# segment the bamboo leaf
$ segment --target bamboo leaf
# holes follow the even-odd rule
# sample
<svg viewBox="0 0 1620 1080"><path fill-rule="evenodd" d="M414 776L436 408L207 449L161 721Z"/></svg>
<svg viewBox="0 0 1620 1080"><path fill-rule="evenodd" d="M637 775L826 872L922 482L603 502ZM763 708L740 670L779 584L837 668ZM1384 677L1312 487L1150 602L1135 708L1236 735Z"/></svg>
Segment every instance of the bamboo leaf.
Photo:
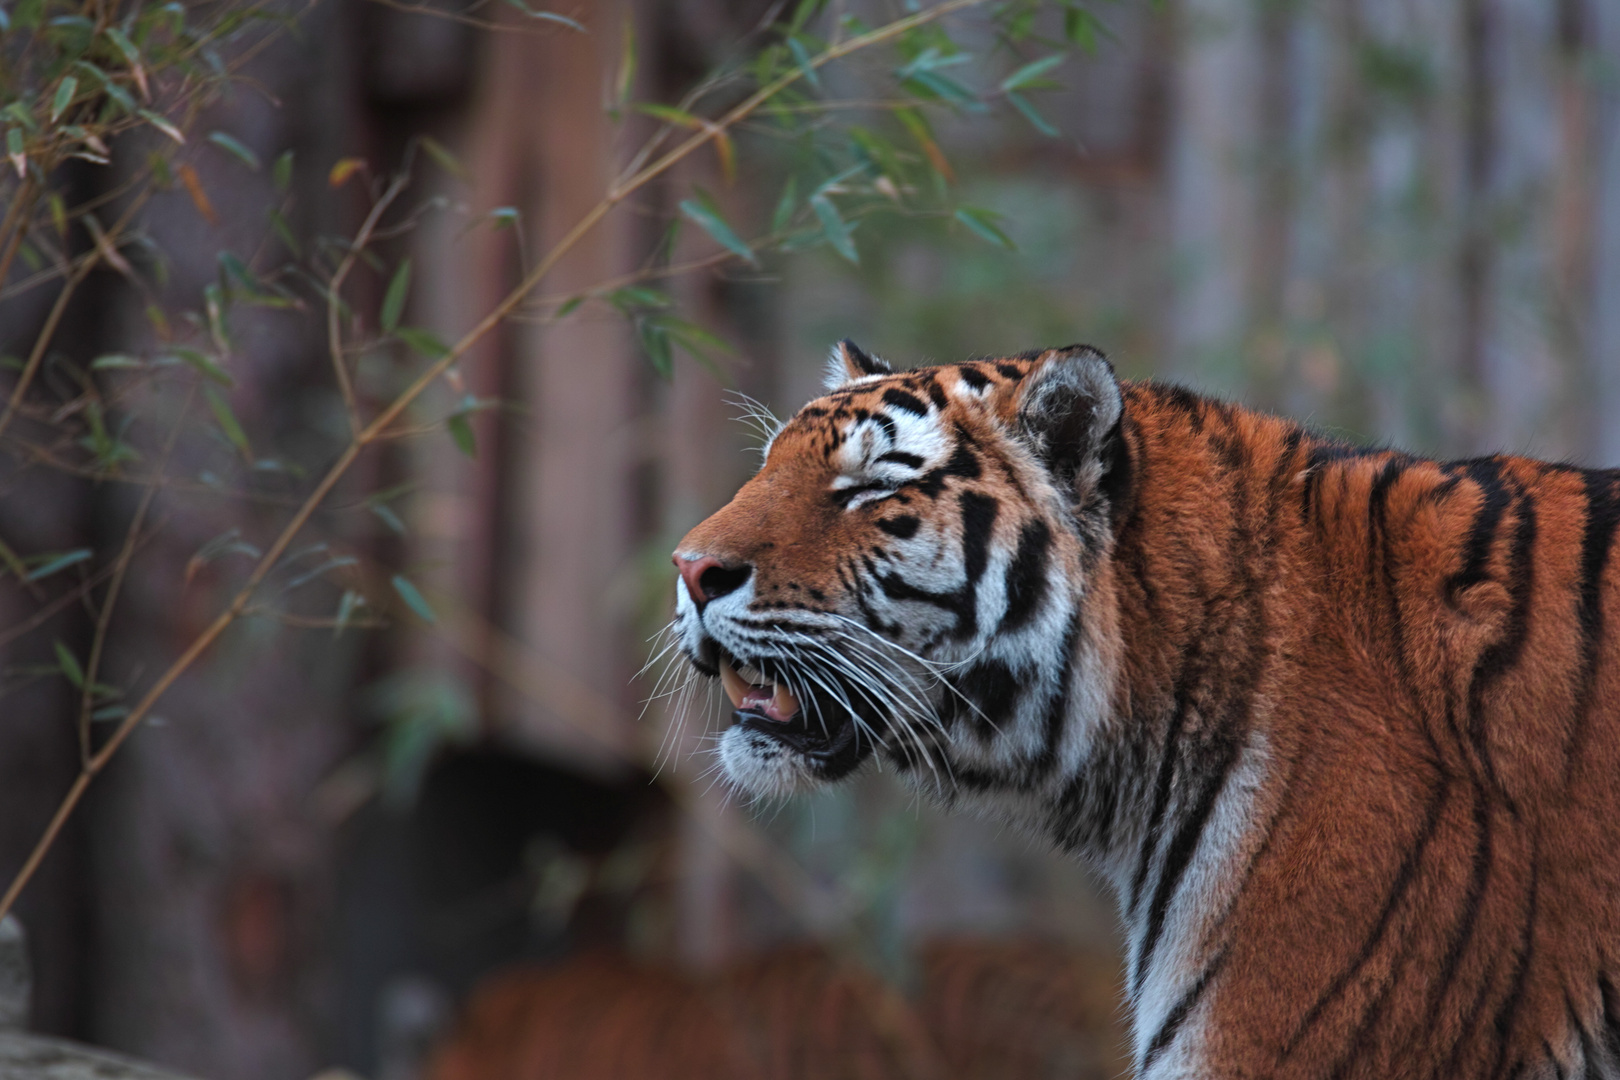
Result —
<svg viewBox="0 0 1620 1080"><path fill-rule="evenodd" d="M430 331L424 329L411 327L399 327L392 332L408 346L429 359L439 359L449 355L451 351L449 347Z"/></svg>
<svg viewBox="0 0 1620 1080"><path fill-rule="evenodd" d="M655 371L666 379L672 374L673 361L669 336L666 330L653 319L645 319L640 321L637 329L639 338Z"/></svg>
<svg viewBox="0 0 1620 1080"><path fill-rule="evenodd" d="M49 118L54 123L63 112L68 108L77 92L78 84L76 77L69 75L62 79L53 98L52 106Z"/></svg>
<svg viewBox="0 0 1620 1080"><path fill-rule="evenodd" d="M144 366L138 358L123 354L107 354L94 359L89 366L93 370L134 369Z"/></svg>
<svg viewBox="0 0 1620 1080"><path fill-rule="evenodd" d="M804 79L818 92L821 88L819 74L813 64L808 51L798 37L794 35L787 38L786 44L793 55L800 72Z"/></svg>
<svg viewBox="0 0 1620 1080"><path fill-rule="evenodd" d="M368 502L368 508L393 532L397 535L405 535L407 531L406 525L396 512L386 505L379 502Z"/></svg>
<svg viewBox="0 0 1620 1080"><path fill-rule="evenodd" d="M682 127L694 129L704 127L704 122L690 112L671 106L647 102L633 105L633 111Z"/></svg>
<svg viewBox="0 0 1620 1080"><path fill-rule="evenodd" d="M402 575L394 575L390 582L396 592L409 608L425 621L434 624L437 620L436 614L416 587Z"/></svg>
<svg viewBox="0 0 1620 1080"><path fill-rule="evenodd" d="M344 185L355 172L365 168L365 163L362 159L355 157L346 157L341 159L333 165L328 174L328 183L330 188L338 188Z"/></svg>
<svg viewBox="0 0 1620 1080"><path fill-rule="evenodd" d="M82 667L74 655L59 640L54 643L54 649L60 671L76 689L83 690L85 685L85 675Z"/></svg>
<svg viewBox="0 0 1620 1080"><path fill-rule="evenodd" d="M979 208L965 206L957 208L953 217L977 235L991 243L1008 250L1015 250L1015 245L997 225L995 220L1001 216L991 211Z"/></svg>
<svg viewBox="0 0 1620 1080"><path fill-rule="evenodd" d="M467 412L457 412L446 418L446 427L452 439L460 451L468 457L475 459L477 454L476 440Z"/></svg>
<svg viewBox="0 0 1620 1080"><path fill-rule="evenodd" d="M822 226L822 233L835 251L850 262L858 264L859 260L847 223L841 218L832 202L826 195L818 193L812 196L809 201Z"/></svg>
<svg viewBox="0 0 1620 1080"><path fill-rule="evenodd" d="M209 141L220 147L251 170L257 172L261 167L261 162L255 153L237 139L227 133L220 131L213 131L208 136Z"/></svg>
<svg viewBox="0 0 1620 1080"><path fill-rule="evenodd" d="M301 257L301 246L292 231L284 216L279 209L272 207L267 212L271 227L277 236L295 257Z"/></svg>
<svg viewBox="0 0 1620 1080"><path fill-rule="evenodd" d="M642 286L627 286L608 294L605 298L608 303L623 313L629 314L638 308L663 308L671 306L671 299L660 291Z"/></svg>
<svg viewBox="0 0 1620 1080"><path fill-rule="evenodd" d="M504 0L511 6L517 9L530 18L543 21L555 22L581 33L587 33L586 28L575 20L553 12L533 9L528 6L523 0Z"/></svg>
<svg viewBox="0 0 1620 1080"><path fill-rule="evenodd" d="M797 187L796 176L790 175L784 187L773 216L772 223L772 233L782 233L790 224L797 206Z"/></svg>
<svg viewBox="0 0 1620 1080"><path fill-rule="evenodd" d="M418 142L426 153L441 167L458 179L467 180L467 172L456 157L440 142L428 136L424 135L418 137Z"/></svg>
<svg viewBox="0 0 1620 1080"><path fill-rule="evenodd" d="M357 557L350 555L332 557L311 570L299 575L287 583L283 588L283 592L290 592L308 583L324 576L333 570L349 566L358 565L360 561Z"/></svg>
<svg viewBox="0 0 1620 1080"><path fill-rule="evenodd" d="M31 582L40 580L68 567L92 558L93 553L88 547L42 558L46 561L26 574L25 580Z"/></svg>
<svg viewBox="0 0 1620 1080"><path fill-rule="evenodd" d="M355 611L363 602L361 595L353 590L346 589L340 601L334 623L334 638L339 637L351 620Z"/></svg>
<svg viewBox="0 0 1620 1080"><path fill-rule="evenodd" d="M1066 55L1058 53L1025 64L1002 81L999 86L1003 91L1010 92L1028 87L1040 80L1042 76L1065 61Z"/></svg>
<svg viewBox="0 0 1620 1080"><path fill-rule="evenodd" d="M138 109L138 115L166 136L178 144L183 145L186 141L182 132L167 119L156 113L146 109ZM187 167L182 166L182 171Z"/></svg>
<svg viewBox="0 0 1620 1080"><path fill-rule="evenodd" d="M759 263L753 249L734 232L708 194L697 188L695 198L681 201L679 207L686 216L700 226L723 247L756 267Z"/></svg>
<svg viewBox="0 0 1620 1080"><path fill-rule="evenodd" d="M290 185L294 160L294 152L290 149L285 151L276 158L272 168L272 177L275 188L279 192L285 193Z"/></svg>
<svg viewBox="0 0 1620 1080"><path fill-rule="evenodd" d="M188 194L199 213L210 225L217 225L219 221L218 215L207 195L196 171L190 163L181 163L176 170Z"/></svg>
<svg viewBox="0 0 1620 1080"><path fill-rule="evenodd" d="M234 379L219 366L214 359L197 350L183 347L177 347L170 350L173 356L225 388L234 388Z"/></svg>
<svg viewBox="0 0 1620 1080"><path fill-rule="evenodd" d="M411 261L407 258L400 263L393 276L387 289L381 311L381 324L384 330L390 332L394 331L398 325L408 295L411 275Z"/></svg>
<svg viewBox="0 0 1620 1080"><path fill-rule="evenodd" d="M949 182L955 182L954 171L944 153L935 140L930 125L920 111L913 108L902 108L895 111L894 115L899 119L923 151L936 173Z"/></svg>
<svg viewBox="0 0 1620 1080"><path fill-rule="evenodd" d="M1006 95L1009 101L1039 132L1048 137L1059 137L1062 133L1041 115L1028 100L1018 93L1010 92Z"/></svg>
<svg viewBox="0 0 1620 1080"><path fill-rule="evenodd" d="M252 462L251 448L246 435L227 400L211 386L205 386L204 391L212 413L228 440L243 456L248 462Z"/></svg>
<svg viewBox="0 0 1620 1080"><path fill-rule="evenodd" d="M630 97L634 85L638 63L636 38L632 19L626 14L623 27L620 62L615 84L615 111L622 109Z"/></svg>

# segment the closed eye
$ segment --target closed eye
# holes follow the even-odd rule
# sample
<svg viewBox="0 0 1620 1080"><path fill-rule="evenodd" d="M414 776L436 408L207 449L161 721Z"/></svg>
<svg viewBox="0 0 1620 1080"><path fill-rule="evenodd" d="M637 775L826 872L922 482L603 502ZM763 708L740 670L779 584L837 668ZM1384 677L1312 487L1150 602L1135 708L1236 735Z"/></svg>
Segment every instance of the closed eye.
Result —
<svg viewBox="0 0 1620 1080"><path fill-rule="evenodd" d="M888 481L876 481L834 490L832 494L833 501L840 507L845 509L886 498L895 493L901 485Z"/></svg>

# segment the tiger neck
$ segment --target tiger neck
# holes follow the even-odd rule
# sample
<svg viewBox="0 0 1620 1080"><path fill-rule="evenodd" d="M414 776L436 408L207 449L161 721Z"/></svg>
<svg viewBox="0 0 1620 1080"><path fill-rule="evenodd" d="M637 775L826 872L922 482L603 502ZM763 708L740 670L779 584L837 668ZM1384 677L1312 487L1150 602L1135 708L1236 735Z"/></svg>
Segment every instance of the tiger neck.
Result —
<svg viewBox="0 0 1620 1080"><path fill-rule="evenodd" d="M1279 597L1297 606L1309 576L1298 573L1302 536L1298 507L1305 434L1296 425L1168 388L1137 384L1126 387L1129 489L1111 549L1099 568L1087 618L1113 623L1118 655L1110 715L1088 764L1090 786L1100 793L1064 839L1065 845L1098 858L1115 879L1127 910L1143 910L1166 845L1195 843L1212 816L1230 809L1223 801L1238 776L1253 782L1269 739L1265 688L1276 658L1272 611Z"/></svg>

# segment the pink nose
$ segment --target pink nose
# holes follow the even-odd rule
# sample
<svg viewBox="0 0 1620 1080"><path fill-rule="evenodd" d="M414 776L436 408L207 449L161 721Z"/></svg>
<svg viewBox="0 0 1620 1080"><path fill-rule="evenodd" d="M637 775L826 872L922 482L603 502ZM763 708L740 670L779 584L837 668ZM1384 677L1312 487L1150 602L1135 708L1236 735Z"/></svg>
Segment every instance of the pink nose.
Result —
<svg viewBox="0 0 1620 1080"><path fill-rule="evenodd" d="M676 553L673 559L692 601L700 609L710 601L734 591L746 581L751 571L750 566L728 567L718 558L707 555L689 559Z"/></svg>

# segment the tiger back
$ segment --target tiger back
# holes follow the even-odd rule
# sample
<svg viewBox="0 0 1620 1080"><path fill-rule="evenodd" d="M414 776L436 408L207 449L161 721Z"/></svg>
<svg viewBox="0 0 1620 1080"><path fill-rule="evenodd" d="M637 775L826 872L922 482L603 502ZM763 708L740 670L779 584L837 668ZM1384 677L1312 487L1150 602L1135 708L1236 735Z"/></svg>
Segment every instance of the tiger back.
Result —
<svg viewBox="0 0 1620 1080"><path fill-rule="evenodd" d="M1101 353L1076 347L901 372L843 342L830 390L780 428L758 476L679 544L676 635L697 677L720 677L737 711L718 744L726 772L740 789L767 798L843 778L875 754L941 801L1001 817L1095 863L1115 889L1126 934L1135 1066L1140 1077L1620 1077L1620 672L1613 545L1620 514L1620 474L1504 456L1445 463L1323 439L1296 424L1158 384L1119 382Z"/></svg>

